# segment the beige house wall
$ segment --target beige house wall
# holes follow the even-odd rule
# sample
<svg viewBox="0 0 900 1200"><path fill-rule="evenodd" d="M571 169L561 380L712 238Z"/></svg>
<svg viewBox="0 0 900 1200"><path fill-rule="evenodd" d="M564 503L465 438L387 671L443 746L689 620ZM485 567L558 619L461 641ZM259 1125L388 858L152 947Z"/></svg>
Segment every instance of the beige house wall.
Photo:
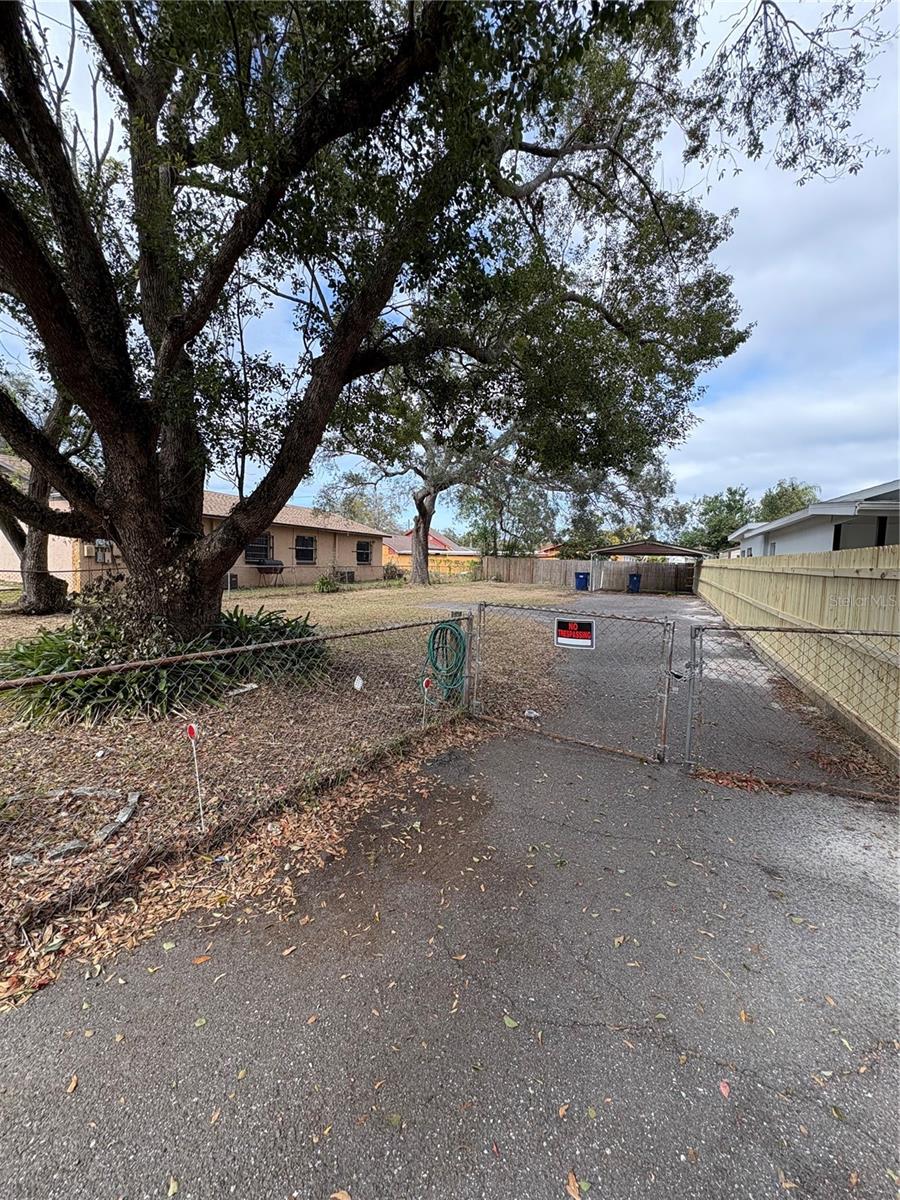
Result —
<svg viewBox="0 0 900 1200"><path fill-rule="evenodd" d="M271 557L283 561L284 569L281 579L285 584L294 585L312 584L322 575L337 570L354 571L357 583L383 579L382 539L373 535L345 533L300 526L272 525L269 531L272 541ZM243 550L228 574L237 576L237 588L265 586L266 580L260 574L255 565L246 563ZM316 564L297 564L295 560L295 540L298 535L316 538ZM356 541L370 541L372 564L362 565L356 562ZM208 533L219 523L214 519L204 518L204 531Z"/></svg>
<svg viewBox="0 0 900 1200"><path fill-rule="evenodd" d="M272 557L285 563L281 580L287 584L312 584L322 575L333 570L352 570L358 583L383 579L383 547L381 538L372 535L344 533L299 526L275 525L269 531L273 540ZM51 572L66 580L71 591L79 591L104 574L122 572L125 568L116 546L111 549L111 562L99 563L93 544L51 535L48 548L48 564ZM266 584L255 565L245 563L243 550L229 573L238 577L237 588L258 587ZM0 534L0 581L7 582L19 578L19 561L6 539ZM300 535L317 539L315 565L297 564L295 560L295 538ZM370 541L372 561L370 565L356 564L356 541ZM204 532L209 533L218 522L214 519L204 518Z"/></svg>

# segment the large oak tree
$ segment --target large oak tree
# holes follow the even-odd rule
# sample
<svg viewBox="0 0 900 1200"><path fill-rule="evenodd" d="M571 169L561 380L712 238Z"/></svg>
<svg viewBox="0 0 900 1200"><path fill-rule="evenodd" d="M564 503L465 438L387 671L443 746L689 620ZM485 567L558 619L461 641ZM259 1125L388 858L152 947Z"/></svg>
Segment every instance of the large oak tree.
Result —
<svg viewBox="0 0 900 1200"><path fill-rule="evenodd" d="M746 10L707 72L688 87L679 80L694 51L695 17L688 3L452 2L259 3L72 0L77 19L76 62L85 56L116 109L112 143L86 133L39 25L17 1L0 4L0 297L28 340L35 368L97 440L100 468L88 473L0 385L0 434L70 506L66 513L0 480L0 508L27 528L77 537L107 536L119 544L143 610L181 636L195 635L217 617L223 576L247 541L264 529L307 472L348 386L361 380L454 354L465 365L485 359L478 321L503 315L511 342L535 298L530 289L520 309L495 301L513 264L495 254L494 231L528 228L531 254L567 224L584 252L562 261L547 254L539 307L588 313L615 361L669 353L664 338L675 337L679 372L706 298L699 293L679 330L676 312L656 313L654 297L612 278L601 256L610 228L658 229L659 263L682 254L702 213L667 196L646 168L667 121L682 125L688 153L701 159L737 143L758 154L773 127L777 160L802 174L856 168L866 149L848 138L845 116L859 98L877 29L837 9L809 36L768 0ZM232 348L235 313L275 295L289 297L295 313L297 358L268 373L262 356L237 364ZM202 532L202 488L207 469L235 456L235 439L267 451L265 474L211 535ZM269 392L264 438L234 411L261 375ZM493 323L494 352L505 332ZM693 272L701 290L712 275Z"/></svg>

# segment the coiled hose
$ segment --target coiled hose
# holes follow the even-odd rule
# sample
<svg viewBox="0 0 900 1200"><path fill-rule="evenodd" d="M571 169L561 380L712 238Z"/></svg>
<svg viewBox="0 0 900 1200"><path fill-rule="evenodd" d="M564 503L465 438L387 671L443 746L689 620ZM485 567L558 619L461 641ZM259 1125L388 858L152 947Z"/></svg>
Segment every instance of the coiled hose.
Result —
<svg viewBox="0 0 900 1200"><path fill-rule="evenodd" d="M427 677L432 680L432 686L424 690L427 702L433 704L448 700L461 700L465 678L466 656L466 636L459 623L453 620L447 620L439 623L433 628L428 638L425 670L422 677L423 681Z"/></svg>

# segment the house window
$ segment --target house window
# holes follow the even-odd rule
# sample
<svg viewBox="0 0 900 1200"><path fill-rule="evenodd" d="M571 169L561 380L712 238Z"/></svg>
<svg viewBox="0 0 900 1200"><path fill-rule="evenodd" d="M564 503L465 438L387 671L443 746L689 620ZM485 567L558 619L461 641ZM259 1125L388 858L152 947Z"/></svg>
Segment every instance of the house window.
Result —
<svg viewBox="0 0 900 1200"><path fill-rule="evenodd" d="M767 553L770 557L776 553L776 542L769 542L767 549Z"/></svg>
<svg viewBox="0 0 900 1200"><path fill-rule="evenodd" d="M356 561L357 565L370 565L372 561L372 543L369 541L357 541L356 546Z"/></svg>
<svg viewBox="0 0 900 1200"><path fill-rule="evenodd" d="M295 539L295 563L303 565L312 565L316 563L317 547L317 540L315 536L307 536L297 535Z"/></svg>
<svg viewBox="0 0 900 1200"><path fill-rule="evenodd" d="M748 557L752 557L753 555L753 548L751 547L747 549L746 556Z"/></svg>
<svg viewBox="0 0 900 1200"><path fill-rule="evenodd" d="M244 553L244 561L248 564L257 564L272 558L272 536L267 533L254 539L246 545Z"/></svg>
<svg viewBox="0 0 900 1200"><path fill-rule="evenodd" d="M833 537L832 550L835 551L841 549L841 541L842 525L839 523L834 525L833 530Z"/></svg>
<svg viewBox="0 0 900 1200"><path fill-rule="evenodd" d="M887 529L887 515L877 517L876 534L875 546L882 547L886 545Z"/></svg>

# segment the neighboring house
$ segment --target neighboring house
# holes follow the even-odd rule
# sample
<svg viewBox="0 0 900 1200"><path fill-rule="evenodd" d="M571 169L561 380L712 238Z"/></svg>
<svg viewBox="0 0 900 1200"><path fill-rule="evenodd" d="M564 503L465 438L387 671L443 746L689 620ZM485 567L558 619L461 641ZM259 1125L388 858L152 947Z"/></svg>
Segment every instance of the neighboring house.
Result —
<svg viewBox="0 0 900 1200"><path fill-rule="evenodd" d="M541 545L535 553L535 557L545 559L560 558L562 543L546 543Z"/></svg>
<svg viewBox="0 0 900 1200"><path fill-rule="evenodd" d="M802 553L891 545L900 543L900 480L893 480L813 504L795 513L771 522L750 522L730 534L731 541L738 543L737 556L744 557Z"/></svg>
<svg viewBox="0 0 900 1200"><path fill-rule="evenodd" d="M337 514L288 504L278 513L267 531L248 545L231 569L231 587L258 586L268 578L259 568L267 561L281 561L284 567L283 576L290 582L300 584L313 582L322 575L336 572L345 582L362 582L383 579L383 543L388 536L385 532ZM205 532L210 532L227 516L237 500L236 496L206 491L204 495L203 522Z"/></svg>
<svg viewBox="0 0 900 1200"><path fill-rule="evenodd" d="M48 567L52 573L70 581L76 565L73 561L73 539L51 535L48 539ZM31 467L26 461L7 452L0 452L0 475L21 489L26 491ZM13 577L17 583L20 578L19 559L4 536L0 531L0 585L10 583ZM68 505L56 492L52 492L49 503L52 508L64 510Z"/></svg>
<svg viewBox="0 0 900 1200"><path fill-rule="evenodd" d="M244 588L276 583L310 584L323 574L335 573L348 583L383 579L382 546L386 533L337 514L287 504L279 512L266 532L245 547L229 573L229 588ZM117 547L107 540L84 541L53 537L51 541L50 570L68 580L73 591L78 591L97 575L122 570L124 566ZM238 498L232 495L208 491L204 493L203 531L208 534L228 515ZM4 537L0 534L0 574L18 570L18 560ZM264 566L276 562L282 564L283 570L278 576Z"/></svg>
<svg viewBox="0 0 900 1200"><path fill-rule="evenodd" d="M471 571L475 565L480 564L481 558L479 551L473 548L461 546L442 534L431 532L428 538L430 569L456 574ZM403 534L397 534L385 538L384 545L385 563L394 563L401 569L407 571L411 569L412 557L412 529Z"/></svg>

